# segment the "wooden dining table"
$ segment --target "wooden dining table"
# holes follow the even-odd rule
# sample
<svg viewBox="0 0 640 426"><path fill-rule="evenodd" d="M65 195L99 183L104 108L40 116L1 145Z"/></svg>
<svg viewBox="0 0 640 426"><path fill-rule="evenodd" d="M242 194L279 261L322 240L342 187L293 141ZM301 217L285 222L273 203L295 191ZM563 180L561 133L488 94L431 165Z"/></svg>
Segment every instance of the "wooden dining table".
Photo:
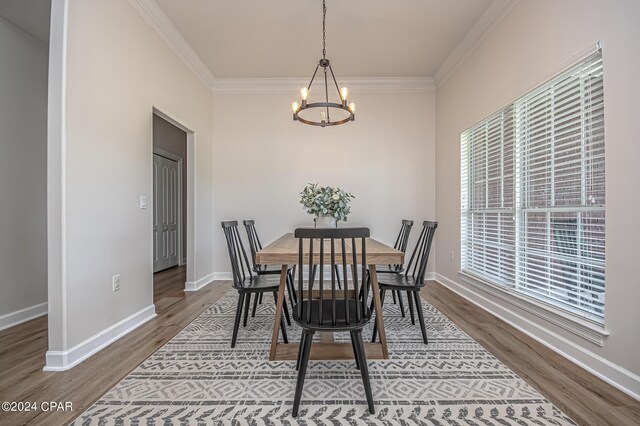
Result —
<svg viewBox="0 0 640 426"><path fill-rule="evenodd" d="M289 267L298 264L299 244L293 233L287 233L256 253L256 263L262 265L281 265L281 271L269 360L296 360L298 353L298 343L278 343L285 293L287 272ZM364 343L367 359L388 359L388 352L376 269L376 265L404 264L404 253L374 239L366 238L366 261L369 267L374 310L377 323L379 338L375 343L368 342ZM332 332L320 332L321 341L313 343L310 358L318 360L345 359L354 359L351 342L336 342ZM361 262L360 247L356 247L357 260ZM305 247L303 261L308 264L308 253ZM353 250L349 244L348 251Z"/></svg>

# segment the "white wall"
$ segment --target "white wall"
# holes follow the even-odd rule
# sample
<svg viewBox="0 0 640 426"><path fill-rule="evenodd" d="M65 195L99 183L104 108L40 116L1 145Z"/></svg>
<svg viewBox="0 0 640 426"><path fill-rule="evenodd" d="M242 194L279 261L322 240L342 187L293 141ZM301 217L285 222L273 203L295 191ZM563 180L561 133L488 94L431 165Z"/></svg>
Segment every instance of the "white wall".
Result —
<svg viewBox="0 0 640 426"><path fill-rule="evenodd" d="M34 316L46 313L47 292L46 187L47 84L48 50L47 45L0 17L0 226L0 329L10 326Z"/></svg>
<svg viewBox="0 0 640 426"><path fill-rule="evenodd" d="M290 93L234 94L214 94L214 132L215 148L214 163L215 205L214 226L215 248L214 267L217 272L230 271L229 261L220 224L222 220L254 219L262 242L270 242L286 232L291 232L298 226L313 226L313 217L305 212L299 202L299 193L308 181L340 187L356 195L348 222L338 226L361 225L370 227L373 236L392 245L398 233L401 219L415 219L416 223L410 244L417 238L422 220L433 219L435 214L435 185L434 142L435 98L433 92L413 93L359 93L353 89L350 98L357 103L356 121L332 128L311 127L292 120L290 105L296 94L295 90Z"/></svg>
<svg viewBox="0 0 640 426"><path fill-rule="evenodd" d="M189 221L195 228L195 280L210 275L213 269L213 202L212 97L210 89L198 79L126 0L101 1L68 0L67 54L59 45L65 41L52 31L52 49L63 56L61 62L52 62L64 78L60 93L53 96L64 111L61 128L54 122L50 124L50 151L50 194L57 194L55 209L49 214L54 226L50 235L59 237L50 246L50 254L57 263L51 268L49 277L54 296L52 306L57 310L50 318L50 347L48 367L62 368L98 345L153 315L152 284L152 108L157 108L195 132L195 222ZM57 24L65 0L54 0L52 13ZM112 293L111 277L120 273L122 290ZM141 194L147 197L149 206L145 211L138 208ZM104 331L105 335L86 341Z"/></svg>
<svg viewBox="0 0 640 426"><path fill-rule="evenodd" d="M640 98L638 41L640 37L640 3L636 1L603 2L596 0L532 0L520 2L500 24L437 91L437 143L436 147L437 181L436 207L440 227L436 237L437 258L436 270L448 284L489 309L501 312L517 325L602 375L640 396L640 311L637 306L640 290L637 266L637 248L640 235L637 219L640 208L640 169L637 164L640 156L638 108L636 100ZM537 317L464 285L457 286L460 248L460 147L459 136L462 131L524 93L555 69L588 46L601 39L603 44L605 99L606 169L606 328L611 333L601 348ZM448 254L451 249L456 253L456 262L450 263Z"/></svg>

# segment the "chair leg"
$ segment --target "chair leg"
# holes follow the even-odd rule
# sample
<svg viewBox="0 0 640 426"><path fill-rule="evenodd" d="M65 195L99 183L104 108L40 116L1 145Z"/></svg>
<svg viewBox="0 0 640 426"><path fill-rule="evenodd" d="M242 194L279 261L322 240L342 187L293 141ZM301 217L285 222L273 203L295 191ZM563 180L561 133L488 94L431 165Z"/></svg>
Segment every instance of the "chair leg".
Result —
<svg viewBox="0 0 640 426"><path fill-rule="evenodd" d="M257 306L258 304L258 300L261 293L255 293L254 301L253 306L252 313L252 317L255 317L256 313Z"/></svg>
<svg viewBox="0 0 640 426"><path fill-rule="evenodd" d="M296 371L298 371L300 366L301 358L304 345L307 334L303 330L301 334L298 352L296 364Z"/></svg>
<svg viewBox="0 0 640 426"><path fill-rule="evenodd" d="M288 271L286 280L287 286L287 290L289 297L290 302L292 307L295 306L296 296L294 288L293 280L290 273Z"/></svg>
<svg viewBox="0 0 640 426"><path fill-rule="evenodd" d="M393 304L397 304L396 293L398 292L395 290L392 291Z"/></svg>
<svg viewBox="0 0 640 426"><path fill-rule="evenodd" d="M290 314L288 308L287 301L286 303L286 298L283 298L283 309L287 324L287 325L291 326L291 321Z"/></svg>
<svg viewBox="0 0 640 426"><path fill-rule="evenodd" d="M285 298L283 298L283 310L284 316L286 319L288 325L290 326L291 324L289 313L287 306L287 303ZM277 307L277 291L273 291L274 301ZM281 320L283 320L281 315Z"/></svg>
<svg viewBox="0 0 640 426"><path fill-rule="evenodd" d="M236 315L234 325L231 344L231 348L235 347L237 337L241 318L242 310L245 294L243 293L239 293L239 297L236 311Z"/></svg>
<svg viewBox="0 0 640 426"><path fill-rule="evenodd" d="M260 293L259 296L259 303L262 304L263 300L263 293Z"/></svg>
<svg viewBox="0 0 640 426"><path fill-rule="evenodd" d="M359 358L357 353L356 344L354 340L354 337L352 332L351 334L351 340L354 356L356 367L356 369L360 370Z"/></svg>
<svg viewBox="0 0 640 426"><path fill-rule="evenodd" d="M338 287L340 289L342 289L341 283L339 270L338 265L334 265Z"/></svg>
<svg viewBox="0 0 640 426"><path fill-rule="evenodd" d="M375 311L374 310L374 297L372 297L371 300L370 307L370 311L372 314L372 316ZM379 291L380 295L382 295L382 290Z"/></svg>
<svg viewBox="0 0 640 426"><path fill-rule="evenodd" d="M302 351L298 373L292 412L292 417L297 417L299 409L300 401L304 383L309 357L311 350L311 346L314 332L305 330L304 345Z"/></svg>
<svg viewBox="0 0 640 426"><path fill-rule="evenodd" d="M371 275L369 271L367 269L367 283L366 281L367 289L367 295L370 294L371 288ZM362 299L363 297L363 291L361 288L359 295L359 299Z"/></svg>
<svg viewBox="0 0 640 426"><path fill-rule="evenodd" d="M370 290L371 281L370 274L369 270L366 271L367 277L367 284L366 282L367 288L367 294L369 294ZM361 288L358 296L359 300L362 300L364 294L363 289L364 288Z"/></svg>
<svg viewBox="0 0 640 426"><path fill-rule="evenodd" d="M291 273L291 284L293 291L293 298L295 303L299 302L298 301L297 294L295 287L295 276L297 267L294 264L294 266Z"/></svg>
<svg viewBox="0 0 640 426"><path fill-rule="evenodd" d="M402 293L401 291L397 291L397 295L401 312L401 315L404 319L405 315L404 304L403 302Z"/></svg>
<svg viewBox="0 0 640 426"><path fill-rule="evenodd" d="M284 318L281 317L280 324L281 322L281 329L284 343L287 344L288 342L288 338L286 330L286 326L285 323Z"/></svg>
<svg viewBox="0 0 640 426"><path fill-rule="evenodd" d="M413 293L414 299L416 303L417 312L423 338L425 344L428 344L428 340L427 335L426 328L422 306L419 294L419 291L414 291Z"/></svg>
<svg viewBox="0 0 640 426"><path fill-rule="evenodd" d="M356 330L351 332L351 336L352 340L355 344L356 352L358 357L358 361L360 366L360 370L365 390L369 410L370 414L375 414L374 404L367 363L366 356L362 338L361 330Z"/></svg>
<svg viewBox="0 0 640 426"><path fill-rule="evenodd" d="M410 314L411 320L412 325L415 325L415 319L413 303L414 298L411 292L407 292L407 296L409 307Z"/></svg>
<svg viewBox="0 0 640 426"><path fill-rule="evenodd" d="M377 316L375 317L373 331L372 342L375 343L377 334ZM386 290L382 289L380 291L381 295L380 300L381 298L381 310L383 307ZM373 301L372 304L372 309L371 309L373 312Z"/></svg>
<svg viewBox="0 0 640 426"><path fill-rule="evenodd" d="M281 314L280 321L280 326L282 333L284 343L287 344L288 342L288 338L286 329L285 320ZM285 305L283 305L283 309L285 312L285 316L288 316L288 310L286 309L286 303L283 299L283 301ZM274 292L274 297L276 301L275 305L277 310L277 292Z"/></svg>
<svg viewBox="0 0 640 426"><path fill-rule="evenodd" d="M250 307L251 294L247 293L245 297L244 306L244 312L243 327L246 327L247 323L248 315Z"/></svg>

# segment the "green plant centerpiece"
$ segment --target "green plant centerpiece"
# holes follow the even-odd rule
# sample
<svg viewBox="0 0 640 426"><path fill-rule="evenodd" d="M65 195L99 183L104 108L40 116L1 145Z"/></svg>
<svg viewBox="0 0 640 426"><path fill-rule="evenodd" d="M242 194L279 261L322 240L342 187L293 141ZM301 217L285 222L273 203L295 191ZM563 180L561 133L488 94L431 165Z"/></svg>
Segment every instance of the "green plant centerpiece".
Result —
<svg viewBox="0 0 640 426"><path fill-rule="evenodd" d="M316 183L309 183L300 194L300 202L309 214L315 215L315 227L337 227L337 221L347 221L347 216L350 212L351 206L351 200L355 198L351 193L346 192L339 188L327 186L320 186Z"/></svg>

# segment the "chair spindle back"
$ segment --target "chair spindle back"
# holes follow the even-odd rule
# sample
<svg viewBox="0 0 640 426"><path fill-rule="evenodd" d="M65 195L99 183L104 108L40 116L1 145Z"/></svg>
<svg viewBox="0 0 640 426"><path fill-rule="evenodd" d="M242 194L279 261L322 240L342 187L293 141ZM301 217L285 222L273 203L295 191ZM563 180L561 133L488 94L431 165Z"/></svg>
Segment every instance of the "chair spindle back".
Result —
<svg viewBox="0 0 640 426"><path fill-rule="evenodd" d="M252 277L251 268L247 255L238 231L238 221L223 221L221 225L225 234L229 254L234 282L234 285L238 287L242 287L245 279Z"/></svg>
<svg viewBox="0 0 640 426"><path fill-rule="evenodd" d="M413 220L402 220L401 228L395 243L394 244L394 248L405 253L407 246L410 234L413 224ZM400 264L393 265L389 265L396 271L402 271L404 265Z"/></svg>
<svg viewBox="0 0 640 426"><path fill-rule="evenodd" d="M297 228L294 235L299 240L298 267L298 293L297 316L303 322L326 328L343 327L367 321L371 315L367 305L366 239L370 234L369 228ZM341 265L344 271L342 285L343 289L337 289L336 265ZM308 286L305 291L303 271L306 265L311 272L317 266L319 274L309 274ZM317 318L312 318L311 302L318 303ZM330 267L330 283L325 274L325 266ZM352 266L352 276L350 281L347 272L347 265ZM324 290L330 291L330 297L325 297ZM358 298L359 293L364 291L364 298ZM314 290L317 290L317 298L313 298Z"/></svg>
<svg viewBox="0 0 640 426"><path fill-rule="evenodd" d="M256 262L256 253L262 249L262 245L258 236L255 226L255 220L244 220L243 222L247 235L249 243L249 247L251 252L251 259L254 272L258 272L265 269L263 265L258 265Z"/></svg>
<svg viewBox="0 0 640 426"><path fill-rule="evenodd" d="M438 222L428 221L424 221L422 230L412 254L409 263L405 272L406 277L410 276L417 282L423 282L425 277L427 264L435 231L438 225Z"/></svg>

